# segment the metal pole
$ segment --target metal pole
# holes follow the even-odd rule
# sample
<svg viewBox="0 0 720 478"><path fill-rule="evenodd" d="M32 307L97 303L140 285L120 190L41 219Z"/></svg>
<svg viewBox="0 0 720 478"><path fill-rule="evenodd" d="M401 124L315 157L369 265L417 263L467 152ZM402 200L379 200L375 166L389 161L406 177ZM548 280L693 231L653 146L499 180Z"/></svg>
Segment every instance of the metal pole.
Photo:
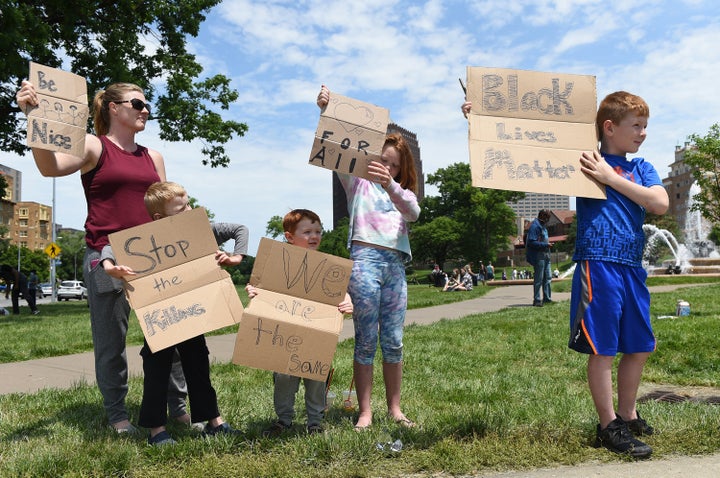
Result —
<svg viewBox="0 0 720 478"><path fill-rule="evenodd" d="M54 244L56 240L56 223L55 219L56 213L56 191L55 182L57 178L53 177L52 202L53 213L52 214L52 233L51 231L52 243ZM55 258L50 258L50 280L52 293L51 298L51 302L56 302L56 290L55 283L56 281Z"/></svg>

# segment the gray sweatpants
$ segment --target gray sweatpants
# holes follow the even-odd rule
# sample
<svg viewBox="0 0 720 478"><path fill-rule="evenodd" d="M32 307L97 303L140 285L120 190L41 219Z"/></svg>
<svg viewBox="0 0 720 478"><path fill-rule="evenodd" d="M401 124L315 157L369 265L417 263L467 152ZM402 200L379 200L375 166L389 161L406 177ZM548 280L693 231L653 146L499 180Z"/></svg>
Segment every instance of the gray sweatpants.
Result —
<svg viewBox="0 0 720 478"><path fill-rule="evenodd" d="M87 248L83 263L84 271L84 281L87 288L95 361L96 381L103 398L103 403L110 425L130 418L124 403L128 390L128 367L126 351L126 340L130 307L122 288L122 281L109 277L98 263L100 252ZM170 417L185 415L187 390L179 359L176 353L168 389L168 407Z"/></svg>
<svg viewBox="0 0 720 478"><path fill-rule="evenodd" d="M280 422L287 426L291 425L295 416L295 398L298 391L301 378L284 374L273 373L274 385L274 408ZM324 417L324 413L326 406L325 394L326 386L326 382L304 378L305 396L305 403L307 415L307 426L320 425Z"/></svg>

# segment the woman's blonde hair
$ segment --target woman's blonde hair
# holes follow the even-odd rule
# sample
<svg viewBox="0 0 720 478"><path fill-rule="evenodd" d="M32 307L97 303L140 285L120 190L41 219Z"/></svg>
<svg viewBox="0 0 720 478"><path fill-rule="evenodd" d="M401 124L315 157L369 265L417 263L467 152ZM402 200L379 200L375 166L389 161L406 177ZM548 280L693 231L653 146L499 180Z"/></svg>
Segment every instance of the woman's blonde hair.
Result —
<svg viewBox="0 0 720 478"><path fill-rule="evenodd" d="M93 102L93 120L96 136L106 135L109 131L110 123L109 111L108 106L110 102L116 102L123 101L126 93L133 91L144 94L143 90L137 85L129 83L115 83L110 85L104 90L100 90L95 94Z"/></svg>

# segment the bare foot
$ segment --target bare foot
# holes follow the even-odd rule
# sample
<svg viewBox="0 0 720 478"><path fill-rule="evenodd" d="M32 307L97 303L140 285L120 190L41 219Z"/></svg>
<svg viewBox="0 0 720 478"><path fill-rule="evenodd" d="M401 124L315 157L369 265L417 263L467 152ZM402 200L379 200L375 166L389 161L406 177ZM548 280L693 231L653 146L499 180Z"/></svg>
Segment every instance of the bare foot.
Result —
<svg viewBox="0 0 720 478"><path fill-rule="evenodd" d="M415 427L415 423L406 417L404 414L401 413L396 415L390 414L389 413L389 417L396 423L400 425L404 426L408 428L412 428Z"/></svg>
<svg viewBox="0 0 720 478"><path fill-rule="evenodd" d="M362 412L359 416L354 428L357 430L362 430L368 428L372 423L372 416L371 412Z"/></svg>

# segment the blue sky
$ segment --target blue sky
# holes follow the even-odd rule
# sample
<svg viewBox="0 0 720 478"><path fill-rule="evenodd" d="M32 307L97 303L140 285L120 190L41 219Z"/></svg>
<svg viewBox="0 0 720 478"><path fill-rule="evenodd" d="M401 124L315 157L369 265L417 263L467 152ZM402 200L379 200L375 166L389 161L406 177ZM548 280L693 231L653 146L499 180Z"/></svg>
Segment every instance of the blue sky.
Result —
<svg viewBox="0 0 720 478"><path fill-rule="evenodd" d="M224 73L241 95L227 115L249 125L247 136L232 141L227 147L233 162L229 168L212 169L201 165L200 144L162 142L152 121L137 142L160 151L165 157L168 179L181 183L221 221L247 224L251 232L250 255L254 255L269 218L299 207L316 210L327 227L332 227L331 172L307 164L319 113L314 101L322 83L338 93L388 108L393 121L418 134L425 175L455 162L468 162L467 123L458 109L464 97L458 83L468 65L596 75L598 99L620 88L640 95L651 105L648 137L638 154L651 160L663 178L668 175L676 145L682 145L690 134L705 135L712 124L720 122L720 3L715 0L662 1L651 0L621 1L572 0L544 1L410 1L370 0L318 1L226 0L210 12L198 38L190 38L189 45L208 74ZM82 228L86 211L79 174L57 179L56 221L67 227ZM0 152L0 162L23 172L23 200L52 204L52 180L39 175L30 156L20 158Z"/></svg>

